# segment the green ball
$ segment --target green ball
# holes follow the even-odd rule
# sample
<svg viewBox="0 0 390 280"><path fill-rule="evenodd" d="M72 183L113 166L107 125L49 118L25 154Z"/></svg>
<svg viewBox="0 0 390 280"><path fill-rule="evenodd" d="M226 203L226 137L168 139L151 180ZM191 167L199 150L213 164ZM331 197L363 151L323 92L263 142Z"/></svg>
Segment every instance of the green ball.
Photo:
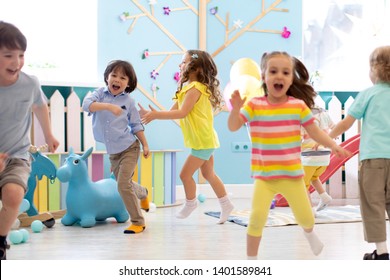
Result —
<svg viewBox="0 0 390 280"><path fill-rule="evenodd" d="M43 223L39 220L36 220L32 222L31 227L31 228L34 233L38 233L42 231L43 227Z"/></svg>
<svg viewBox="0 0 390 280"><path fill-rule="evenodd" d="M18 230L14 230L10 232L9 237L10 241L14 244L18 244L22 242L23 238L23 233Z"/></svg>

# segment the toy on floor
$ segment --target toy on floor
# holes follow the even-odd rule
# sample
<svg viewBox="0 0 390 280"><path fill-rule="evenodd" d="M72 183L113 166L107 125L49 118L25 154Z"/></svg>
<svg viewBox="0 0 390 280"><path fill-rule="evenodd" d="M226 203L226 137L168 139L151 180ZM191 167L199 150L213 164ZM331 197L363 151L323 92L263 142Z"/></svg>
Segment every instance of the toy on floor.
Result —
<svg viewBox="0 0 390 280"><path fill-rule="evenodd" d="M18 244L27 242L27 241L29 238L29 232L25 229L22 229L18 230L12 230L9 235L9 239L12 243L13 244Z"/></svg>
<svg viewBox="0 0 390 280"><path fill-rule="evenodd" d="M12 230L9 235L9 239L12 243L13 244L17 244L22 243L23 237L23 233L18 230Z"/></svg>
<svg viewBox="0 0 390 280"><path fill-rule="evenodd" d="M56 177L56 168L53 162L46 156L41 153L45 146L38 148L31 146L29 151L32 157L31 172L28 181L28 190L25 197L30 203L30 208L26 211L29 216L34 216L39 214L37 209L34 204L33 198L34 194L37 184L37 180L41 180L45 176L53 183Z"/></svg>
<svg viewBox="0 0 390 280"><path fill-rule="evenodd" d="M198 198L199 202L203 203L204 201L205 203L206 197L204 194L199 194L197 198Z"/></svg>
<svg viewBox="0 0 390 280"><path fill-rule="evenodd" d="M40 220L45 226L49 228L55 225L55 221L54 216L48 212L43 213L39 213L37 209L34 204L34 194L37 184L38 180L40 180L45 176L52 182L54 182L56 175L56 168L53 162L45 155L40 152L47 148L47 144L38 148L34 146L31 146L29 151L31 155L32 159L31 168L31 172L27 183L28 187L28 191L25 195L25 199L29 202L29 208L25 211L26 213L21 214L18 218L22 227L30 226L34 220Z"/></svg>
<svg viewBox="0 0 390 280"><path fill-rule="evenodd" d="M38 233L42 231L43 229L43 223L39 220L34 220L31 224L31 228L34 233Z"/></svg>
<svg viewBox="0 0 390 280"><path fill-rule="evenodd" d="M70 148L69 154L64 163L57 171L57 178L62 182L69 182L66 197L67 212L61 220L62 224L69 226L78 223L83 227L93 227L97 221L103 221L110 217L114 217L118 223L124 223L129 219L129 215L124 205L117 188L117 182L112 178L103 179L96 182L93 182L88 175L87 160L92 152L93 148L88 149L82 156L74 153L72 148Z"/></svg>

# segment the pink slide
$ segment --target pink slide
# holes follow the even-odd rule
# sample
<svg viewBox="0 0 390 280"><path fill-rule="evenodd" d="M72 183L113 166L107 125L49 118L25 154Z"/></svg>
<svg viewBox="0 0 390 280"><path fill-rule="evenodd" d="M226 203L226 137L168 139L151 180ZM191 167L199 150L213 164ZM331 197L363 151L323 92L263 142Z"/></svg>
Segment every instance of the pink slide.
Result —
<svg viewBox="0 0 390 280"><path fill-rule="evenodd" d="M343 164L359 152L360 134L354 136L341 143L340 146L352 153L352 155L346 158L340 158L331 153L330 162L328 167L324 173L320 177L321 182L323 183L327 181ZM278 194L275 198L276 202L275 206L280 207L287 207L288 205L287 201L282 195ZM314 187L310 186L310 193L314 191Z"/></svg>

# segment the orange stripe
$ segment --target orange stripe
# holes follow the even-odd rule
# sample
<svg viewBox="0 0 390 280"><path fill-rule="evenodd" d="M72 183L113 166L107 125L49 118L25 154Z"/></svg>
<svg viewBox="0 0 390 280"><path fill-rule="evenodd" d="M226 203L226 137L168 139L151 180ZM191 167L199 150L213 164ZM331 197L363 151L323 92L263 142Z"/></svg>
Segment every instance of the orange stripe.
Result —
<svg viewBox="0 0 390 280"><path fill-rule="evenodd" d="M298 130L293 130L295 131L279 132L274 132L270 133L262 132L251 132L252 137L267 138L277 138L284 137L297 136L301 137L300 135L300 131Z"/></svg>
<svg viewBox="0 0 390 280"><path fill-rule="evenodd" d="M270 161L256 160L252 160L252 164L255 165L263 165L263 166L278 165L289 166L298 164L302 163L300 161L300 159L293 159L295 160L277 161Z"/></svg>

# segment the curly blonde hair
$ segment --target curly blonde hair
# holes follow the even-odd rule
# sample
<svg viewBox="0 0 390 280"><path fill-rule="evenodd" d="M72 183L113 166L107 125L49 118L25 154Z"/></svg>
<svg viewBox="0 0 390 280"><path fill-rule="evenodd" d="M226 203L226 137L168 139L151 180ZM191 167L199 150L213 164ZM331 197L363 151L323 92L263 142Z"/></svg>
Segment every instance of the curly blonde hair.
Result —
<svg viewBox="0 0 390 280"><path fill-rule="evenodd" d="M210 95L209 99L211 103L214 110L222 109L223 103L223 98L219 86L220 86L220 82L217 77L218 71L215 63L210 54L204 51L200 50L187 50L187 53L190 58L190 62L186 66L185 70L181 74L178 90L177 89L176 95L182 88L184 83L188 82L190 73L196 72L197 76L196 78L198 82L205 84Z"/></svg>

